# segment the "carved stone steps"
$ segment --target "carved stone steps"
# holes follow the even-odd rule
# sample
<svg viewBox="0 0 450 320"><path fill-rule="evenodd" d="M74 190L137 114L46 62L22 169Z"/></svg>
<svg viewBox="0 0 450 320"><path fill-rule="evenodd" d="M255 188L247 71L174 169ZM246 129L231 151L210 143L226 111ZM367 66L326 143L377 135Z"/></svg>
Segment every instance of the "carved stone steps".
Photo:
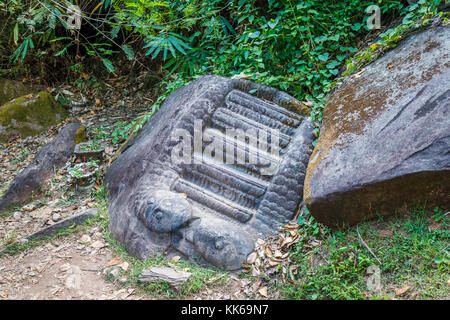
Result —
<svg viewBox="0 0 450 320"><path fill-rule="evenodd" d="M298 128L302 121L302 117L278 106L260 99L238 90L232 90L227 96L225 103L225 106L231 110L255 121L264 123L270 127L280 129L284 134L292 135L295 133L295 129Z"/></svg>
<svg viewBox="0 0 450 320"><path fill-rule="evenodd" d="M215 208L216 211L224 214L240 222L244 223L250 220L255 213L255 211L241 206L225 198L210 191L206 190L199 186L183 179L179 179L175 184L173 188L177 192L186 194L188 198L206 206L210 208Z"/></svg>
<svg viewBox="0 0 450 320"><path fill-rule="evenodd" d="M302 201L303 181L313 139L313 123L301 115L309 112L300 103L287 94L266 86L242 79L230 79L214 76L205 76L177 90L168 97L157 114L152 117L139 134L128 143L124 151L108 170L105 181L110 201L110 229L116 240L126 246L130 253L146 260L154 252L162 253L172 250L202 264L212 265L230 270L238 270L254 248L254 240L274 231L289 220L297 211ZM180 129L194 137L193 148L184 148L187 140L173 139ZM183 149L183 161L174 161L172 153ZM187 150L195 153L188 160L184 156ZM258 134L246 136L250 128ZM199 132L201 128L203 142L199 142ZM262 129L264 139L257 138Z"/></svg>
<svg viewBox="0 0 450 320"><path fill-rule="evenodd" d="M229 185L239 190L255 197L260 197L264 194L269 184L267 181L253 176L239 170L234 166L230 164L223 164L214 162L212 159L205 157L202 162L198 161L198 164L194 164L186 167L186 172L198 172L214 178L221 181L225 184Z"/></svg>
<svg viewBox="0 0 450 320"><path fill-rule="evenodd" d="M230 128L238 128L245 131L244 133L254 138L258 138L258 134L261 135L261 131L268 136L268 144L271 144L271 129L277 129L282 132L278 132L279 145L282 149L286 148L290 141L291 137L283 133L279 128L272 124L267 124L268 121L262 121L258 122L248 117L240 115L240 114L225 108L219 108L212 117L212 121L215 126L225 131Z"/></svg>
<svg viewBox="0 0 450 320"><path fill-rule="evenodd" d="M259 167L263 167L271 165L277 165L281 159L276 152L268 152L270 145L266 146L268 150L263 150L253 143L248 143L243 139L236 139L232 136L228 136L217 129L206 128L204 132L206 138L204 141L204 147L208 146L213 140L218 139L215 141L222 141L221 146L223 146L223 160L226 161L226 156L227 150L235 150L232 154L234 161L232 162L247 162L255 165ZM236 153L242 157L241 159L236 159Z"/></svg>
<svg viewBox="0 0 450 320"><path fill-rule="evenodd" d="M225 198L236 203L245 207L255 208L257 201L257 197L250 195L231 185L227 184L221 183L221 181L212 176L202 173L196 170L192 166L188 166L183 174L183 178L188 181L206 190L208 190Z"/></svg>

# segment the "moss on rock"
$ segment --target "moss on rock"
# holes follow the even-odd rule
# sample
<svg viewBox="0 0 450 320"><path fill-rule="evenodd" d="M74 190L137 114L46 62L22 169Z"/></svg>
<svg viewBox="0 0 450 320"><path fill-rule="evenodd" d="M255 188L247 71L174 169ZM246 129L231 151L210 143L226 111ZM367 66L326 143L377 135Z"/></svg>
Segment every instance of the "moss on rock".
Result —
<svg viewBox="0 0 450 320"><path fill-rule="evenodd" d="M41 92L38 94L31 94L20 97L0 106L0 141L5 141L13 135L18 135L22 138L35 135L41 132L47 128L63 120L67 115L67 111L58 103L54 99L48 92Z"/></svg>
<svg viewBox="0 0 450 320"><path fill-rule="evenodd" d="M22 83L5 79L0 78L0 105L2 105L13 99L24 95L28 93L27 89Z"/></svg>
<svg viewBox="0 0 450 320"><path fill-rule="evenodd" d="M76 132L74 138L74 143L77 144L84 142L87 138L86 129L84 126L81 126Z"/></svg>

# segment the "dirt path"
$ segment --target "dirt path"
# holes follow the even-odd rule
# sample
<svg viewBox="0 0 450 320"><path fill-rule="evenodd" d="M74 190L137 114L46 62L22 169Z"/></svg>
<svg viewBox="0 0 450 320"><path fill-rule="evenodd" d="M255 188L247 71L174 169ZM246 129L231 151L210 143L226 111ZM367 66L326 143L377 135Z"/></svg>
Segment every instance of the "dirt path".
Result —
<svg viewBox="0 0 450 320"><path fill-rule="evenodd" d="M13 257L5 256L0 259L0 294L3 298L12 299L133 299L133 289L124 289L110 282L106 281L102 273L103 268L112 257L111 251L105 247L97 249L92 248L89 243L83 243L77 233L61 241L50 242L43 246L28 250ZM91 230L94 234L96 230Z"/></svg>

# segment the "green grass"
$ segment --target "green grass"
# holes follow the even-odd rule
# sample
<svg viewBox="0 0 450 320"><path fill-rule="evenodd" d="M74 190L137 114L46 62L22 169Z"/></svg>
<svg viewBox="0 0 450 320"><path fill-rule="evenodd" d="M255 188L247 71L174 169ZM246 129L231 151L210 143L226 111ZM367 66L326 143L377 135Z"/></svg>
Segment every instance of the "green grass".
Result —
<svg viewBox="0 0 450 320"><path fill-rule="evenodd" d="M291 259L297 268L294 275L294 280L287 284L277 284L278 289L286 298L295 299L441 299L450 297L449 232L449 216L440 209L428 210L416 207L408 213L363 223L342 232L334 232L317 224L311 217L304 222L305 237L292 251ZM369 290L367 283L369 266L376 266L380 268L381 290ZM311 248L307 245L313 240L320 240L323 244ZM396 295L395 289L410 287L403 295ZM362 242L361 237L373 253L373 255ZM438 224L440 228L432 228Z"/></svg>

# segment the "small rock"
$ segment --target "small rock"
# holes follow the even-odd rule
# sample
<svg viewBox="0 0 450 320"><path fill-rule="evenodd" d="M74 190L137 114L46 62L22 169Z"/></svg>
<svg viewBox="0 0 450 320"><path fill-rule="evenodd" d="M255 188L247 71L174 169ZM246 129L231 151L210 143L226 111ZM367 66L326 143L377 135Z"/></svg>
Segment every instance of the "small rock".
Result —
<svg viewBox="0 0 450 320"><path fill-rule="evenodd" d="M120 269L116 267L113 268L109 271L109 275L114 278L117 278L120 272Z"/></svg>
<svg viewBox="0 0 450 320"><path fill-rule="evenodd" d="M13 216L14 219L19 220L22 218L22 214L19 212L15 212Z"/></svg>
<svg viewBox="0 0 450 320"><path fill-rule="evenodd" d="M55 223L56 222L60 220L61 216L59 213L55 213L54 215L53 213L52 219Z"/></svg>
<svg viewBox="0 0 450 320"><path fill-rule="evenodd" d="M123 284L127 282L127 280L128 282L127 277L121 277L119 280L119 282Z"/></svg>
<svg viewBox="0 0 450 320"><path fill-rule="evenodd" d="M89 235L86 234L82 236L80 240L81 242L86 243L90 243L91 241L91 239Z"/></svg>
<svg viewBox="0 0 450 320"><path fill-rule="evenodd" d="M99 249L105 247L106 245L102 242L98 240L96 241L94 241L90 246L95 249Z"/></svg>
<svg viewBox="0 0 450 320"><path fill-rule="evenodd" d="M22 238L17 241L19 244L24 244L28 242L28 239L24 238Z"/></svg>
<svg viewBox="0 0 450 320"><path fill-rule="evenodd" d="M27 205L23 207L22 208L23 211L30 212L36 209L36 205L34 204L30 204L28 205Z"/></svg>

